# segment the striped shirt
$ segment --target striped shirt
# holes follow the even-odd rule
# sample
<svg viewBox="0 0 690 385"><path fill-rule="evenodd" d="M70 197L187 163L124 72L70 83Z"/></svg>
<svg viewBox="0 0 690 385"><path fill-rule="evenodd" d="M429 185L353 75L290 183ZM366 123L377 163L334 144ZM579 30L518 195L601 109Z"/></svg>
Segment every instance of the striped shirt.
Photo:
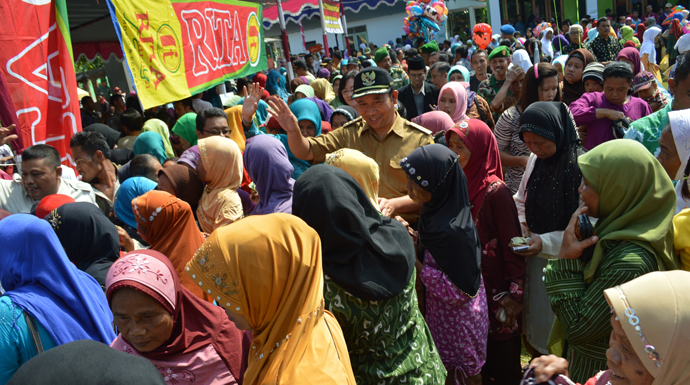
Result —
<svg viewBox="0 0 690 385"><path fill-rule="evenodd" d="M584 279L584 264L579 260L559 259L550 261L545 270L545 284L552 308L562 325L568 342L569 351L567 352L571 378L575 382L584 383L600 371L607 369L606 351L609 346L609 341L612 328L610 324L610 308L603 293L605 289L621 285L647 273L658 270L655 255L638 244L617 240L602 240L604 256L591 282L587 284Z"/></svg>
<svg viewBox="0 0 690 385"><path fill-rule="evenodd" d="M516 107L512 107L503 112L495 125L494 132L497 142L499 151L509 152L512 156L528 156L532 153L520 138L519 133L519 120L521 115ZM518 191L524 172L523 167L504 167L504 180L506 184L514 195Z"/></svg>

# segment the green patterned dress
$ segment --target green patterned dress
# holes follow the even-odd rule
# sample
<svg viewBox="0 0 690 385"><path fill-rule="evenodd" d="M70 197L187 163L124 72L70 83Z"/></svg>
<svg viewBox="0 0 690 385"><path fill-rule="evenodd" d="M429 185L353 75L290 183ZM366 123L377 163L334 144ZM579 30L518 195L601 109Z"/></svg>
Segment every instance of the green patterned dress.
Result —
<svg viewBox="0 0 690 385"><path fill-rule="evenodd" d="M447 373L432 339L429 329L419 309L415 289L415 273L399 296L379 301L363 301L351 295L325 275L324 296L327 308L337 318L345 337L357 385L372 384L426 384L445 384Z"/></svg>

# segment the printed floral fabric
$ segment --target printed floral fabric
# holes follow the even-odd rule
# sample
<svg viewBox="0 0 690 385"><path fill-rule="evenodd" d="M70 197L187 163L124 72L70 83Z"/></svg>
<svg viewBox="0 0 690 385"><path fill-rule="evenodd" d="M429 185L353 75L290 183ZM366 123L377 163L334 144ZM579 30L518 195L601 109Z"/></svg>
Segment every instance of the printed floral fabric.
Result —
<svg viewBox="0 0 690 385"><path fill-rule="evenodd" d="M598 37L592 40L586 48L594 55L596 61L601 62L615 61L618 54L622 48L619 42L614 38L608 35L606 40L600 36L596 36Z"/></svg>
<svg viewBox="0 0 690 385"><path fill-rule="evenodd" d="M415 286L416 275L414 273L405 288L397 297L376 301L363 301L352 295L343 289L327 276L324 277L324 296L327 309L334 315L341 327L344 334L357 384L441 384L445 384L446 372L428 327L419 309Z"/></svg>
<svg viewBox="0 0 690 385"><path fill-rule="evenodd" d="M476 296L471 297L454 286L448 277L442 272L429 252L425 250L424 266L421 271L421 280L426 289L426 320L444 365L448 371L455 371L457 379L470 377L479 374L486 360L486 353L489 322L486 295L483 282Z"/></svg>

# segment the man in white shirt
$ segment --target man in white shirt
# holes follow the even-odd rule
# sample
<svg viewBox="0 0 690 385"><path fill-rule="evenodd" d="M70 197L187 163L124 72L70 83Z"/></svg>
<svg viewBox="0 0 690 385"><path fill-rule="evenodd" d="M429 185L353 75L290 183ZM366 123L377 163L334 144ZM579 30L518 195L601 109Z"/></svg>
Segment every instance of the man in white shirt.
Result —
<svg viewBox="0 0 690 385"><path fill-rule="evenodd" d="M46 196L54 194L60 194L67 195L79 202L90 202L96 205L96 198L94 190L89 184L74 180L61 179L62 169L60 165L60 155L54 147L44 144L40 144L26 148L22 154L21 178L17 174L12 181L0 180L0 207L12 213L30 213L33 206Z"/></svg>

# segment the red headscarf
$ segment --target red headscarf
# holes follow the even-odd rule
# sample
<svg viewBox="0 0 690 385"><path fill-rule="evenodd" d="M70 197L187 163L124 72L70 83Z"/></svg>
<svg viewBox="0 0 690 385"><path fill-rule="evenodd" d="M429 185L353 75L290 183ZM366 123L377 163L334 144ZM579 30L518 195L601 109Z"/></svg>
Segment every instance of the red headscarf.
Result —
<svg viewBox="0 0 690 385"><path fill-rule="evenodd" d="M670 33L675 36L676 39L679 39L683 34L680 23L681 22L677 19L673 19L671 26L671 30Z"/></svg>
<svg viewBox="0 0 690 385"><path fill-rule="evenodd" d="M468 163L463 169L468 181L468 190L470 201L472 205L472 216L476 219L489 185L496 181L502 181L502 169L500 161L500 156L496 140L490 129L482 120L470 119L458 123L451 127L446 133L446 141L450 143L449 139L452 132L459 135L471 153L471 156Z"/></svg>
<svg viewBox="0 0 690 385"><path fill-rule="evenodd" d="M265 74L261 73L257 73L253 78L252 81L260 84L262 88L266 88L265 87L267 81L267 77Z"/></svg>
<svg viewBox="0 0 690 385"><path fill-rule="evenodd" d="M76 201L73 198L69 196L61 194L52 194L43 198L39 203L36 209L36 214L35 214L38 218L43 219L54 210L63 205L67 203L72 203Z"/></svg>
<svg viewBox="0 0 690 385"><path fill-rule="evenodd" d="M322 126L322 134L324 134L333 131L333 130L330 123L326 121L323 121L321 122Z"/></svg>
<svg viewBox="0 0 690 385"><path fill-rule="evenodd" d="M246 359L250 343L243 347L244 333L236 328L223 309L200 299L180 284L179 279L174 267L166 256L154 250L136 250L121 257L110 268L106 282L106 297L110 303L113 292L124 287L136 289L150 296L171 312L174 324L170 338L161 346L150 352L137 352L148 359L167 361L175 361L174 356L190 353L211 344L236 379L240 383L247 365ZM139 259L149 263L137 265L139 269L149 269L152 274L144 277L153 279L141 279L142 274L127 274L134 265L140 263ZM155 279L158 275L165 279ZM174 292L175 298L169 298ZM170 304L174 300L174 309ZM174 287L165 287L170 284Z"/></svg>
<svg viewBox="0 0 690 385"><path fill-rule="evenodd" d="M642 23L641 23L637 26L636 33L633 35L640 41L638 42L642 43L644 39L644 37L643 37L646 30L646 26Z"/></svg>

